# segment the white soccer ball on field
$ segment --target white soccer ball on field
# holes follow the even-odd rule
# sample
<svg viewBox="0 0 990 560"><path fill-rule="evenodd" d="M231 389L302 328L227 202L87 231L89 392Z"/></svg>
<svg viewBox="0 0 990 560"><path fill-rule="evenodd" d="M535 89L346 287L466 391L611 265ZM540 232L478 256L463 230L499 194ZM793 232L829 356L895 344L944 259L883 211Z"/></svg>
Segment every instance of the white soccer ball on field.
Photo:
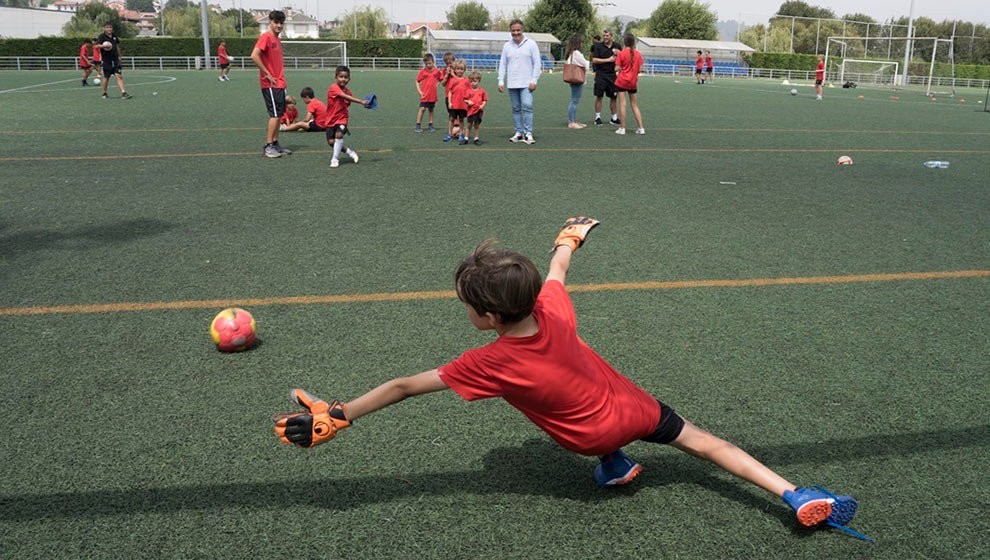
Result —
<svg viewBox="0 0 990 560"><path fill-rule="evenodd" d="M838 158L837 163L839 165L852 165L853 161L851 157L847 156L842 156Z"/></svg>
<svg viewBox="0 0 990 560"><path fill-rule="evenodd" d="M101 83L101 79L99 78L94 78L93 82L95 83L93 84L99 85Z"/></svg>
<svg viewBox="0 0 990 560"><path fill-rule="evenodd" d="M795 88L790 90L790 94L793 96L796 96L798 93L797 89Z"/></svg>

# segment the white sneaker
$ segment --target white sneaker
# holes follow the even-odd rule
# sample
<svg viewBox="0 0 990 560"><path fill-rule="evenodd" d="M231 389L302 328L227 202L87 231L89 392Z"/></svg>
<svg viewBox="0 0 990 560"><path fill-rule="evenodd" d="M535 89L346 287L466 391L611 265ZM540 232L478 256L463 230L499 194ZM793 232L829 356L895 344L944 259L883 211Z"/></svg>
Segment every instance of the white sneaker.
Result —
<svg viewBox="0 0 990 560"><path fill-rule="evenodd" d="M339 166L339 161L336 159L331 159L330 163L330 167L333 168L335 168Z"/></svg>
<svg viewBox="0 0 990 560"><path fill-rule="evenodd" d="M639 128L634 132L638 135L645 135L646 133L644 128Z"/></svg>
<svg viewBox="0 0 990 560"><path fill-rule="evenodd" d="M621 135L625 135L626 133L626 129L621 127L615 130L615 134Z"/></svg>
<svg viewBox="0 0 990 560"><path fill-rule="evenodd" d="M355 164L359 163L359 157L357 152L352 150L348 155L352 160Z"/></svg>
<svg viewBox="0 0 990 560"><path fill-rule="evenodd" d="M524 138L523 142L529 145L536 143L535 139L531 133L527 133Z"/></svg>
<svg viewBox="0 0 990 560"><path fill-rule="evenodd" d="M816 100L821 100L823 99L822 96L818 95L820 96L816 96Z"/></svg>
<svg viewBox="0 0 990 560"><path fill-rule="evenodd" d="M524 136L520 133L516 133L511 138L510 136L509 141L514 143L521 142L524 140Z"/></svg>

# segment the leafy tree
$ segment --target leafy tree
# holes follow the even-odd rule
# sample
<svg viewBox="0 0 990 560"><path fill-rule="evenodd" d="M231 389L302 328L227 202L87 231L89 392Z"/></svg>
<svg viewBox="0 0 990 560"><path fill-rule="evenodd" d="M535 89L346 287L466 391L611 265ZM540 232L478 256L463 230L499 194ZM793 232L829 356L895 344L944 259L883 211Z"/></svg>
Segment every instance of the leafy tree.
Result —
<svg viewBox="0 0 990 560"><path fill-rule="evenodd" d="M163 14L165 35L176 37L202 37L201 10L198 6L190 6L180 9L165 10ZM208 10L208 17L209 33L211 37L231 37L237 34L234 18Z"/></svg>
<svg viewBox="0 0 990 560"><path fill-rule="evenodd" d="M154 12L155 10L153 4L155 0L127 0L126 5L128 10L133 10L143 12Z"/></svg>
<svg viewBox="0 0 990 560"><path fill-rule="evenodd" d="M190 2L187 0L167 0L164 7L165 10L180 10L190 6Z"/></svg>
<svg viewBox="0 0 990 560"><path fill-rule="evenodd" d="M513 19L518 19L525 21L526 17L525 13L517 11L514 11L507 15L500 11L496 15L492 17L491 24L489 30L492 31L498 31L509 32L509 24Z"/></svg>
<svg viewBox="0 0 990 560"><path fill-rule="evenodd" d="M675 38L701 40L714 40L717 36L717 13L711 10L707 3L701 3L694 0L665 0L651 15L646 26L648 34L653 37L664 38Z"/></svg>
<svg viewBox="0 0 990 560"><path fill-rule="evenodd" d="M458 30L476 30L481 31L488 30L491 25L491 17L489 11L483 4L473 1L466 1L454 5L451 10L447 12L447 19L453 29Z"/></svg>
<svg viewBox="0 0 990 560"><path fill-rule="evenodd" d="M231 8L221 13L226 17L230 17L235 29L239 35L241 31L240 26L242 20L246 35L258 35L257 31L260 27L259 23L255 20L253 15L247 10L240 10L235 8Z"/></svg>
<svg viewBox="0 0 990 560"><path fill-rule="evenodd" d="M388 32L388 21L387 14L383 8L374 8L366 6L346 13L340 18L341 24L335 31L334 36L339 39L374 39L386 37Z"/></svg>
<svg viewBox="0 0 990 560"><path fill-rule="evenodd" d="M526 30L553 34L561 43L553 47L553 53L558 59L562 56L568 40L574 33L587 37L589 29L589 23L594 21L595 11L589 0L537 0L532 7L524 20Z"/></svg>
<svg viewBox="0 0 990 560"><path fill-rule="evenodd" d="M836 18L835 14L831 9L811 5L805 2L798 0L793 0L782 3L776 14L782 15L815 18Z"/></svg>
<svg viewBox="0 0 990 560"><path fill-rule="evenodd" d="M119 38L131 38L136 36L138 32L137 26L122 19L117 11L101 3L92 2L80 6L75 14L62 28L63 35L73 37L95 37L102 33L103 26L108 22L112 24Z"/></svg>

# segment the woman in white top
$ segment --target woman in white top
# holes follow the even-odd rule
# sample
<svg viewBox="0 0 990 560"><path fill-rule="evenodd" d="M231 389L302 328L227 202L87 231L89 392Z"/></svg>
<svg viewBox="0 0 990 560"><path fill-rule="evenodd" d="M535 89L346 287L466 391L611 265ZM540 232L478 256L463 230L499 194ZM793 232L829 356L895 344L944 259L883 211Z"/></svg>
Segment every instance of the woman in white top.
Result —
<svg viewBox="0 0 990 560"><path fill-rule="evenodd" d="M565 56L566 63L585 67L586 74L589 70L591 66L582 53L583 37L579 34L575 34L569 40ZM584 88L584 83L578 84L569 84L571 88L571 98L568 110L568 127L575 129L585 128L587 126L576 121L577 108Z"/></svg>

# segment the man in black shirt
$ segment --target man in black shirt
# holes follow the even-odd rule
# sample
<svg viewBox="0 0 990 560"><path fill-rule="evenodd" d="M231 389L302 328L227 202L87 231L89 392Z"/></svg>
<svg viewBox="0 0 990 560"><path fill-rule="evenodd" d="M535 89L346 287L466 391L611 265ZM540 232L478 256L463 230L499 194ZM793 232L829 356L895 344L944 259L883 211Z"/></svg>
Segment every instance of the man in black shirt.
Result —
<svg viewBox="0 0 990 560"><path fill-rule="evenodd" d="M119 38L113 33L113 25L108 22L103 27L103 32L97 39L94 48L102 49L102 69L104 77L102 84L102 98L107 99L107 85L111 76L116 76L117 83L122 95L122 99L131 99L131 97L125 90L122 74L122 70L119 43Z"/></svg>
<svg viewBox="0 0 990 560"><path fill-rule="evenodd" d="M591 53L595 74L594 94L595 98L596 125L602 125L601 112L603 101L603 96L608 96L610 100L611 124L618 125L620 122L617 115L615 81L616 77L615 66L616 54L621 50L621 46L613 42L613 35L611 30L605 29L602 35L602 42L593 44Z"/></svg>

